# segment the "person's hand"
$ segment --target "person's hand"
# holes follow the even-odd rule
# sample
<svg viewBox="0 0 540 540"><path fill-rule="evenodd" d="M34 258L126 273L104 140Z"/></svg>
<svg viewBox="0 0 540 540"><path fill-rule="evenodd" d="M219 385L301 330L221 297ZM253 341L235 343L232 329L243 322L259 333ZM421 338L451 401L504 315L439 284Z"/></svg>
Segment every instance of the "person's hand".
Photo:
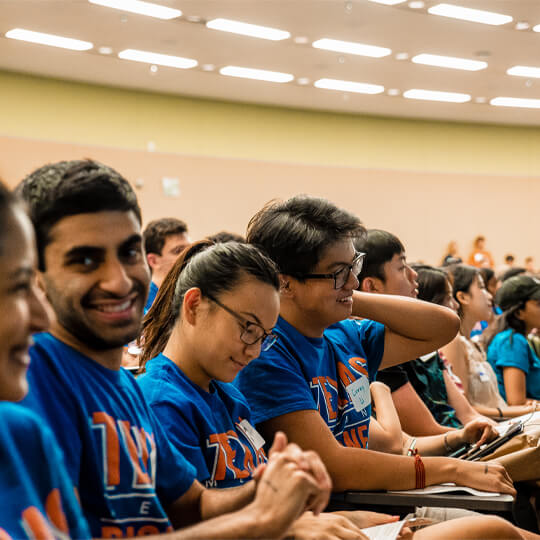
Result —
<svg viewBox="0 0 540 540"><path fill-rule="evenodd" d="M508 494L515 496L516 492L509 474L503 466L494 462L473 462L461 460L454 460L457 466L455 482L458 485L466 486L485 491Z"/></svg>
<svg viewBox="0 0 540 540"><path fill-rule="evenodd" d="M474 444L478 447L485 443L497 438L498 433L487 419L481 418L477 418L467 423L459 432L461 440L464 443Z"/></svg>
<svg viewBox="0 0 540 540"><path fill-rule="evenodd" d="M359 511L344 511L334 512L334 514L338 514L345 517L361 529L398 521L400 516L396 515L392 515L375 512L357 510Z"/></svg>
<svg viewBox="0 0 540 540"><path fill-rule="evenodd" d="M340 513L322 513L316 516L311 512L305 512L301 517L296 520L287 532L287 536L295 539L310 540L353 540L358 539L363 540L369 538L360 531L361 527ZM345 512L348 514L353 514L358 512Z"/></svg>
<svg viewBox="0 0 540 540"><path fill-rule="evenodd" d="M278 432L269 453L268 463L256 471L257 487L254 501L251 506L265 521L271 524L274 531L284 532L305 510L312 510L316 516L327 506L332 488L332 483L324 465L316 453L302 451L296 444L288 444L285 434Z"/></svg>

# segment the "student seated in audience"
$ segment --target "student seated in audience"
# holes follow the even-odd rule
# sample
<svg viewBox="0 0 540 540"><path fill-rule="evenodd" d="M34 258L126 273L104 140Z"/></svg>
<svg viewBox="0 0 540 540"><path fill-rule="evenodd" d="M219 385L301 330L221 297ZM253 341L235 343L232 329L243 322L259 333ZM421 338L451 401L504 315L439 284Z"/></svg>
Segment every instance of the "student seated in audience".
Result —
<svg viewBox="0 0 540 540"><path fill-rule="evenodd" d="M463 259L459 256L457 242L455 241L450 241L447 248L446 254L443 258L441 264L443 266L447 266L453 264L461 263Z"/></svg>
<svg viewBox="0 0 540 540"><path fill-rule="evenodd" d="M109 167L89 160L57 163L40 168L25 179L18 189L28 203L38 242L39 280L55 313L50 333L38 334L30 351L32 361L28 373L30 392L24 403L50 425L65 456L70 485L77 490L83 511L94 537L122 537L156 534L215 518L175 534L174 538L233 538L258 536L281 537L295 519L307 509L318 513L327 503L331 486L326 470L315 453L305 453L293 445L286 446L285 435L277 434L265 469L261 471L258 482L225 492L205 489L196 479L196 471L170 443L146 402L134 377L120 367L123 345L138 336L149 280L141 233L141 214L135 194L126 180Z"/></svg>
<svg viewBox="0 0 540 540"><path fill-rule="evenodd" d="M30 221L11 193L0 182L0 301L2 308L0 315L0 493L0 537L4 540L26 538L90 538L90 533L64 466L63 457L52 433L37 416L20 405L11 402L20 401L28 391L26 375L29 363L28 350L32 340L32 333L45 330L49 322L46 310L35 282L36 257L34 231Z"/></svg>
<svg viewBox="0 0 540 540"><path fill-rule="evenodd" d="M143 329L144 351L142 358L145 373L137 378L144 395L171 442L196 469L198 480L207 487L228 488L242 485L251 480L258 466L267 462L262 438L251 424L251 414L245 399L231 383L238 372L262 351L270 348L276 337L271 332L279 312L279 280L276 265L254 246L232 242L216 245L201 241L180 256L163 284L151 310L145 318ZM357 525L339 515L325 515L323 521L306 514L294 524L288 534L298 537L303 531L318 530L320 535L329 534L347 538L360 532L358 526L370 526L394 520L392 516L361 512L346 513Z"/></svg>
<svg viewBox="0 0 540 540"><path fill-rule="evenodd" d="M176 218L162 218L150 222L144 230L143 234L144 246L147 260L151 273L151 279L149 292L145 307L145 312L149 310L154 300L158 290L170 269L173 265L179 254L191 243L188 233L188 228L185 222Z"/></svg>
<svg viewBox="0 0 540 540"><path fill-rule="evenodd" d="M280 315L274 332L280 337L272 348L263 352L237 375L235 383L247 399L255 422L264 437L269 440L276 431L282 430L302 448L314 450L320 455L329 471L336 491L352 489L408 489L448 481L497 492L515 493L504 467L493 465L487 472L482 464L439 457L427 457L416 467L414 458L374 452L368 449L371 408L369 387L379 368L395 365L435 350L453 338L458 329L459 320L453 312L443 307L397 296L368 294L355 291L364 255L355 251L352 239L365 233L358 218L325 200L304 196L297 196L287 201L270 203L253 217L248 227L247 240L265 251L281 270ZM360 321L348 319L352 315L366 318Z"/></svg>
<svg viewBox="0 0 540 540"><path fill-rule="evenodd" d="M492 256L490 252L485 249L485 237L480 235L475 238L473 242L473 248L468 258L467 263L478 268L486 267L493 268L494 266L494 261Z"/></svg>
<svg viewBox="0 0 540 540"><path fill-rule="evenodd" d="M419 382L417 374L423 370L424 366L422 358L379 371L377 379L390 387L403 430L412 435L421 436L433 435L447 432L452 428L457 428L477 418L478 414L462 396L449 375L443 371L444 391L439 383L437 397L431 396L431 391L437 390L430 386L430 394L426 395L420 392L425 388L416 389L414 384ZM394 235L386 231L374 229L355 241L356 250L366 253L365 263L359 276L360 290L371 293L398 295L415 298L418 294L417 272L406 263L405 249L401 241ZM443 298L446 292L446 279L440 281ZM427 353L432 355L435 349Z"/></svg>
<svg viewBox="0 0 540 540"><path fill-rule="evenodd" d="M491 313L487 320L483 320L476 323L471 332L471 338L481 335L489 325L493 325L496 321L496 317L502 314L502 310L493 302ZM491 295L493 299L500 284L499 280L492 269L488 268L481 268L480 272L487 290Z"/></svg>
<svg viewBox="0 0 540 540"><path fill-rule="evenodd" d="M486 355L482 347L476 342L470 339L471 330L477 321L486 319L490 315L492 307L492 299L490 294L486 289L479 269L468 265L457 265L451 269L453 286L453 296L458 305L457 312L461 319L460 333L452 342L442 348L443 353L462 382L465 395L474 408L481 414L494 418L519 416L532 411L534 406L525 404L525 398L520 405L508 405L500 394L498 389L496 376L491 365L487 362Z"/></svg>
<svg viewBox="0 0 540 540"><path fill-rule="evenodd" d="M540 280L529 275L521 275L509 279L503 283L496 296L497 302L503 311L498 323L497 333L488 341L487 358L496 373L497 381L501 395L505 397L508 403L514 406L523 406L528 400L540 400L540 360L536 353L527 340L527 336L534 330L540 328ZM532 405L536 407L536 401Z"/></svg>

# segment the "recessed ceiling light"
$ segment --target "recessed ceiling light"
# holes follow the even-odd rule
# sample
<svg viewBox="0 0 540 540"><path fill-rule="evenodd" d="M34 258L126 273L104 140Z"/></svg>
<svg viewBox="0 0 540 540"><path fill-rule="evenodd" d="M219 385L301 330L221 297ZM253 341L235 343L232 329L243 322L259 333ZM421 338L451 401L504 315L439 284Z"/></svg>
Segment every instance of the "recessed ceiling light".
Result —
<svg viewBox="0 0 540 540"><path fill-rule="evenodd" d="M270 82L285 83L293 80L294 76L290 74L278 72L235 66L226 66L220 69L220 74L229 76L259 80Z"/></svg>
<svg viewBox="0 0 540 540"><path fill-rule="evenodd" d="M296 79L297 84L302 85L307 85L310 83L310 79L305 77L301 77Z"/></svg>
<svg viewBox="0 0 540 540"><path fill-rule="evenodd" d="M216 68L214 64L203 64L202 66L201 64L201 69L206 72L210 72L215 70Z"/></svg>
<svg viewBox="0 0 540 540"><path fill-rule="evenodd" d="M522 21L518 21L517 23L516 21L515 28L517 30L526 30L530 28L530 24L528 22Z"/></svg>
<svg viewBox="0 0 540 540"><path fill-rule="evenodd" d="M540 109L540 99L530 99L507 97L496 97L491 100L489 104L496 106L514 107L525 108L531 108Z"/></svg>
<svg viewBox="0 0 540 540"><path fill-rule="evenodd" d="M470 102L471 96L467 94L450 92L436 91L420 89L412 89L404 92L403 97L411 99L434 101L438 101L459 103Z"/></svg>
<svg viewBox="0 0 540 540"><path fill-rule="evenodd" d="M287 31L242 22L238 21L220 18L209 20L206 24L207 27L212 29L244 35L258 38L271 40L275 41L287 39L292 35Z"/></svg>
<svg viewBox="0 0 540 540"><path fill-rule="evenodd" d="M531 29L535 32L540 32L540 24L536 25Z"/></svg>
<svg viewBox="0 0 540 540"><path fill-rule="evenodd" d="M308 37L304 36L297 36L293 38L293 41L297 44L307 44L309 41Z"/></svg>
<svg viewBox="0 0 540 540"><path fill-rule="evenodd" d="M431 7L428 9L428 13L452 18L485 24L494 25L502 25L510 22L514 19L511 16L487 11L463 7L445 3L441 3Z"/></svg>
<svg viewBox="0 0 540 540"><path fill-rule="evenodd" d="M179 10L140 0L88 0L90 3L111 8L166 20L173 19L181 16L182 12Z"/></svg>
<svg viewBox="0 0 540 540"><path fill-rule="evenodd" d="M387 94L390 96L396 96L400 95L400 90L395 88L391 88L387 90Z"/></svg>
<svg viewBox="0 0 540 540"><path fill-rule="evenodd" d="M421 0L413 0L415 1L411 1L408 3L408 7L412 9L421 9L425 7L425 2Z"/></svg>
<svg viewBox="0 0 540 540"><path fill-rule="evenodd" d="M105 55L109 55L112 54L113 50L111 47L106 46L102 46L98 48L98 52L101 54Z"/></svg>
<svg viewBox="0 0 540 540"><path fill-rule="evenodd" d="M411 60L414 63L447 68L474 71L485 69L488 65L487 62L454 57L426 54L420 54L413 57Z"/></svg>
<svg viewBox="0 0 540 540"><path fill-rule="evenodd" d="M324 38L311 43L314 48L358 55L372 57L383 57L392 53L391 49L359 43Z"/></svg>
<svg viewBox="0 0 540 540"><path fill-rule="evenodd" d="M19 28L15 28L9 31L4 35L8 38L62 48L73 50L82 51L92 49L93 45L91 42L83 41L51 34L37 32Z"/></svg>
<svg viewBox="0 0 540 540"><path fill-rule="evenodd" d="M199 63L196 60L175 56L151 52L132 49L125 49L118 54L118 57L122 59L165 66L183 69L188 69L194 67Z"/></svg>
<svg viewBox="0 0 540 540"><path fill-rule="evenodd" d="M404 2L407 0L370 0L368 1L386 5L396 5Z"/></svg>
<svg viewBox="0 0 540 540"><path fill-rule="evenodd" d="M510 75L526 77L540 78L540 67L535 67L518 65L512 67L508 69L506 73Z"/></svg>
<svg viewBox="0 0 540 540"><path fill-rule="evenodd" d="M405 52L400 52L395 55L395 59L398 60L406 60L409 58L409 54Z"/></svg>
<svg viewBox="0 0 540 540"><path fill-rule="evenodd" d="M372 84L357 82L332 79L325 78L315 81L314 86L318 88L366 94L378 94L384 92L384 86Z"/></svg>
<svg viewBox="0 0 540 540"><path fill-rule="evenodd" d="M486 97L478 96L480 97L476 97L474 101L479 104L483 104L487 102L487 98Z"/></svg>

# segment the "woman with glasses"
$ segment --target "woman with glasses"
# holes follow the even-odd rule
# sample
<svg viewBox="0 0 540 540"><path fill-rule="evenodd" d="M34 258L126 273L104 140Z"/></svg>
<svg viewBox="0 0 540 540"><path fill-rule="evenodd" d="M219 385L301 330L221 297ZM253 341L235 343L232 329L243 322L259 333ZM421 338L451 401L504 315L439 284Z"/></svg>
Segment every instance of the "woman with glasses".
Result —
<svg viewBox="0 0 540 540"><path fill-rule="evenodd" d="M190 249L179 259L169 274L143 324L144 349L142 362L146 372L138 378L144 393L172 442L197 469L198 479L209 487L233 487L250 480L257 466L266 461L262 440L251 425L251 415L245 399L231 383L239 371L264 350L270 349L276 338L271 332L279 312L278 277L275 264L252 246L233 242L213 246L206 242L201 242Z"/></svg>

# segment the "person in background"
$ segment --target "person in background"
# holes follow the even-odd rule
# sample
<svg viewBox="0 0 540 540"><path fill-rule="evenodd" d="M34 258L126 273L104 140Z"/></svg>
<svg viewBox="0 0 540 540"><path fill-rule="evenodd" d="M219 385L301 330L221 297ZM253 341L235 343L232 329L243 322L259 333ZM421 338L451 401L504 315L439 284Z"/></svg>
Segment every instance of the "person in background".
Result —
<svg viewBox="0 0 540 540"><path fill-rule="evenodd" d="M447 253L443 258L441 264L443 266L447 266L453 264L457 264L462 262L462 258L459 256L457 242L455 241L450 241L447 247Z"/></svg>
<svg viewBox="0 0 540 540"><path fill-rule="evenodd" d="M123 346L139 334L149 280L141 233L141 213L136 196L128 182L114 170L95 161L84 160L55 163L40 168L24 179L18 189L28 204L38 241L39 280L56 315L49 332L37 335L30 351L31 361L28 373L30 391L23 403L51 427L64 454L71 490L76 489L93 537L124 537L159 534L186 527L192 527L175 533L174 538L199 538L282 537L296 518L306 510L321 511L327 503L332 485L324 466L315 454L303 452L296 445L288 445L284 433L276 434L266 467L259 470L258 482L225 492L205 489L196 479L195 470L169 442L167 437L145 400L135 378L120 366Z"/></svg>
<svg viewBox="0 0 540 540"><path fill-rule="evenodd" d="M486 354L481 346L470 339L471 330L477 321L486 319L490 315L492 308L492 299L490 294L486 289L479 269L468 265L458 265L452 268L453 286L453 295L458 305L457 311L461 321L460 334L449 344L442 347L442 351L446 358L450 362L455 373L461 379L465 395L470 403L480 414L493 418L521 416L535 410L534 406L525 404L525 399L519 404L513 403L507 404L499 392L496 376L491 365L486 359Z"/></svg>
<svg viewBox="0 0 540 540"><path fill-rule="evenodd" d="M507 254L504 258L504 263L498 267L497 267L496 271L496 275L497 277L501 277L504 273L514 267L515 261L515 257L511 254ZM487 287L487 283L486 281L486 285Z"/></svg>
<svg viewBox="0 0 540 540"><path fill-rule="evenodd" d="M365 263L359 276L359 289L365 292L405 296L415 298L418 294L417 272L406 263L405 249L400 240L390 232L372 229L364 236L355 241L356 250L366 252ZM454 409L449 405L442 405L436 410L440 413L439 420L435 419L429 408L411 383L409 374L416 380L415 370L409 362L378 371L377 379L390 387L403 430L415 436L424 436L445 433L477 418L478 413L460 402L460 418L457 418ZM442 280L443 294L444 296L446 280ZM452 395L457 394L453 387ZM448 377L448 385L452 383ZM429 351L430 356L435 351ZM457 395L455 401L460 401Z"/></svg>
<svg viewBox="0 0 540 540"><path fill-rule="evenodd" d="M0 301L2 308L0 315L0 489L2 502L0 506L0 539L41 538L91 538L90 533L66 471L62 454L51 431L38 416L15 402L20 401L28 391L27 372L29 361L28 350L32 342L32 333L47 330L49 321L42 297L35 280L36 261L35 238L32 224L17 200L0 182Z"/></svg>
<svg viewBox="0 0 540 540"><path fill-rule="evenodd" d="M467 261L468 264L479 268L484 267L494 268L494 261L492 256L490 252L485 249L485 236L477 236L473 242L473 249L470 254Z"/></svg>
<svg viewBox="0 0 540 540"><path fill-rule="evenodd" d="M500 277L501 283L503 283L510 278L527 273L527 270L523 267L514 267L508 270Z"/></svg>
<svg viewBox="0 0 540 540"><path fill-rule="evenodd" d="M534 264L534 258L531 256L529 256L525 258L525 265L524 265L527 272L532 275L536 275L537 271Z"/></svg>
<svg viewBox="0 0 540 540"><path fill-rule="evenodd" d="M151 273L151 280L149 292L145 308L145 312L149 310L162 283L178 256L191 242L189 237L187 224L182 220L175 218L162 218L150 222L143 231L144 249L145 247L146 257Z"/></svg>
<svg viewBox="0 0 540 540"><path fill-rule="evenodd" d="M238 234L232 232L226 231L221 231L207 237L210 240L215 243L223 243L232 241L241 243L245 243L245 238Z"/></svg>
<svg viewBox="0 0 540 540"><path fill-rule="evenodd" d="M499 320L496 332L487 342L487 359L495 371L500 392L510 405L523 406L530 400L540 400L540 360L536 353L527 340L527 336L534 330L540 328L540 280L529 275L519 275L505 281L497 293L496 299L503 312Z"/></svg>
<svg viewBox="0 0 540 540"><path fill-rule="evenodd" d="M494 324L498 316L502 314L502 310L493 302L492 310L489 319L480 321L475 324L471 332L471 339L481 335L489 326ZM495 298L496 293L501 283L492 269L487 267L479 269L487 290L490 294L492 298Z"/></svg>

